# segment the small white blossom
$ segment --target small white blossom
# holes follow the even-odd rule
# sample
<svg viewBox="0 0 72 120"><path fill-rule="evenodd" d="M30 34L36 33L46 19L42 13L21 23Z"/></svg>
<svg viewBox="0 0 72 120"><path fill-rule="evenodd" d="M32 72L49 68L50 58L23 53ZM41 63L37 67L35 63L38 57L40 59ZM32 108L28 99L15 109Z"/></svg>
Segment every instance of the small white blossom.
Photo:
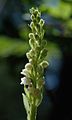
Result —
<svg viewBox="0 0 72 120"><path fill-rule="evenodd" d="M28 71L27 69L22 69L22 70L21 74L27 76L28 74L29 76Z"/></svg>
<svg viewBox="0 0 72 120"><path fill-rule="evenodd" d="M23 77L22 79L21 77L21 83L19 84L24 85L29 85L30 87L31 83L31 80L26 78L27 77Z"/></svg>
<svg viewBox="0 0 72 120"><path fill-rule="evenodd" d="M21 78L21 83L19 84L23 85L26 85L27 81L26 77L22 77L24 78Z"/></svg>

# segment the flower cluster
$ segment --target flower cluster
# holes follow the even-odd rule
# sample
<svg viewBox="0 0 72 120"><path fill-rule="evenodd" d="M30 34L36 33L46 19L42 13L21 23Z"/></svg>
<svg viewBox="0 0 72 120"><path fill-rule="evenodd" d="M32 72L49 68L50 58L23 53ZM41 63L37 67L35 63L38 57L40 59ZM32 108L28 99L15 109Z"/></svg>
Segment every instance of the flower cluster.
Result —
<svg viewBox="0 0 72 120"><path fill-rule="evenodd" d="M29 25L32 31L33 32L29 33L29 44L31 48L31 50L30 51L26 53L26 55L29 61L30 62L25 65L25 69L22 70L21 74L25 76L22 78L21 79L21 84L25 85L24 86L24 90L23 97L25 107L28 115L26 116L30 116L28 118L28 120L31 120L31 117L34 111L34 109L38 107L42 100L43 94L44 78L44 67L45 69L48 65L48 62L44 60L47 54L46 44L47 44L45 40L43 40L44 35L44 31L45 33L43 26L44 28L44 21L45 20L41 19L41 14L38 9L39 8L34 9L36 8L31 8L30 11L31 17L31 21L30 25ZM28 106L25 105L27 104Z"/></svg>

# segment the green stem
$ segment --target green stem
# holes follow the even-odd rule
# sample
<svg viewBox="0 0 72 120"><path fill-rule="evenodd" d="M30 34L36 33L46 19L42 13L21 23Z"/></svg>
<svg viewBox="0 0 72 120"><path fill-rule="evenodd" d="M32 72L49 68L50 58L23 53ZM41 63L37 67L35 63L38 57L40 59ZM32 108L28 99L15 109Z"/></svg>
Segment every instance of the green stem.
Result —
<svg viewBox="0 0 72 120"><path fill-rule="evenodd" d="M31 103L30 110L30 111L27 116L27 120L36 120L37 108L34 102L32 105Z"/></svg>

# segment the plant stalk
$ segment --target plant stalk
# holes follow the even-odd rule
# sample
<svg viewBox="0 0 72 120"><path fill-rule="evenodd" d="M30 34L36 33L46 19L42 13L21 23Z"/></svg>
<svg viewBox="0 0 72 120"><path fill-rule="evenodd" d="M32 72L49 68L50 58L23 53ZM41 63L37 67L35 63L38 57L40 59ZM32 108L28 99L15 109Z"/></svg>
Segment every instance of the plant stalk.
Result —
<svg viewBox="0 0 72 120"><path fill-rule="evenodd" d="M34 103L30 105L30 110L27 116L27 120L36 120L37 111L37 107Z"/></svg>

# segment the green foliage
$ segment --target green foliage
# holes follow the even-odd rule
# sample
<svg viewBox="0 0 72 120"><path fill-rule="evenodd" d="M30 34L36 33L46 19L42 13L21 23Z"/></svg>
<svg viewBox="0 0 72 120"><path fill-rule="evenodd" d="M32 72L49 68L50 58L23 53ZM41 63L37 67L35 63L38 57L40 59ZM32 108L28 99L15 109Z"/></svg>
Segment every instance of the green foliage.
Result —
<svg viewBox="0 0 72 120"><path fill-rule="evenodd" d="M71 4L64 2L60 1L60 3L58 5L54 6L48 6L48 7L45 5L41 4L40 9L42 12L46 11L47 12L52 16L57 18L61 18L61 19L65 20L69 18L72 12L71 9Z"/></svg>
<svg viewBox="0 0 72 120"><path fill-rule="evenodd" d="M25 94L23 93L22 93L24 105L27 113L28 113L29 109L29 105L28 100Z"/></svg>
<svg viewBox="0 0 72 120"><path fill-rule="evenodd" d="M69 19L69 21L67 21L67 28L71 30L72 30L72 19Z"/></svg>
<svg viewBox="0 0 72 120"><path fill-rule="evenodd" d="M11 55L21 56L24 55L29 48L29 46L27 42L22 41L18 41L18 39L14 39L7 37L0 37L0 56L3 57L7 57Z"/></svg>
<svg viewBox="0 0 72 120"><path fill-rule="evenodd" d="M71 23L72 19L71 17L72 13L72 1L71 4L68 0L68 2L62 1L60 0L60 1L57 5L51 6L50 7L48 3L48 7L46 4L41 4L39 8L40 10L46 14L50 15L53 19L57 21L58 24L58 21L61 25L60 24L62 31L63 29L63 33L62 33L65 37L69 37L67 36L71 37L72 36L71 32L72 34L72 21ZM57 28L56 28L52 26L49 27L48 25L47 32L49 32L51 34L55 35L60 36L60 33Z"/></svg>
<svg viewBox="0 0 72 120"><path fill-rule="evenodd" d="M63 2L62 2L57 6L52 8L51 6L49 9L49 13L53 16L57 18L60 18L65 20L69 18L71 14L71 5Z"/></svg>

